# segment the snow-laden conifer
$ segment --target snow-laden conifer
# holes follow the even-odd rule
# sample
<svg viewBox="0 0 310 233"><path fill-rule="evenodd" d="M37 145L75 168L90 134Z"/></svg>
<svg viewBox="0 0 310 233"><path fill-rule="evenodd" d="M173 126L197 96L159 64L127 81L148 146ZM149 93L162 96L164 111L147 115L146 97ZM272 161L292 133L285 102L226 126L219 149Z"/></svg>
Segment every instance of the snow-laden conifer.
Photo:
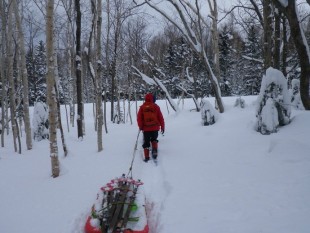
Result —
<svg viewBox="0 0 310 233"><path fill-rule="evenodd" d="M296 79L293 79L291 83L292 88L290 90L289 88L290 99L292 106L296 109L304 110L304 108L303 104L301 100L300 91L300 80Z"/></svg>
<svg viewBox="0 0 310 233"><path fill-rule="evenodd" d="M49 133L48 129L49 125L48 118L48 109L47 105L43 102L36 102L34 106L33 115L32 125L33 129L34 136L34 140L39 141L46 139L49 137Z"/></svg>
<svg viewBox="0 0 310 233"><path fill-rule="evenodd" d="M266 75L263 76L262 82L259 95L257 101L257 106L256 113L257 121L256 130L263 134L267 134L274 133L278 131L278 127L288 124L290 121L290 115L291 111L290 102L290 98L287 86L287 81L282 72L276 69L270 67L266 71Z"/></svg>
<svg viewBox="0 0 310 233"><path fill-rule="evenodd" d="M209 101L205 98L204 97L201 101L201 110L200 108L201 113L202 125L206 126L214 124L217 121L218 117L218 113Z"/></svg>
<svg viewBox="0 0 310 233"><path fill-rule="evenodd" d="M245 106L245 101L243 98L242 99L240 95L236 100L234 106L235 107L239 107L244 108Z"/></svg>

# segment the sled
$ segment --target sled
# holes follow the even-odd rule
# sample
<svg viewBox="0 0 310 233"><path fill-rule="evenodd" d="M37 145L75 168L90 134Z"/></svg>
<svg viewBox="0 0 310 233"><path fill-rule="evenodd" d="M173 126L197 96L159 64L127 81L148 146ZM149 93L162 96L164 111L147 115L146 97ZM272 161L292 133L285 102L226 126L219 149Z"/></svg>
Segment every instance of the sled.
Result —
<svg viewBox="0 0 310 233"><path fill-rule="evenodd" d="M119 232L128 233L149 233L149 227L147 223L147 219L145 207L145 198L142 191L137 189L143 184L140 180L137 181L131 178L127 178L123 175L122 177L114 179L99 190L95 204L91 207L91 212L86 221L84 229L85 233L115 233Z"/></svg>

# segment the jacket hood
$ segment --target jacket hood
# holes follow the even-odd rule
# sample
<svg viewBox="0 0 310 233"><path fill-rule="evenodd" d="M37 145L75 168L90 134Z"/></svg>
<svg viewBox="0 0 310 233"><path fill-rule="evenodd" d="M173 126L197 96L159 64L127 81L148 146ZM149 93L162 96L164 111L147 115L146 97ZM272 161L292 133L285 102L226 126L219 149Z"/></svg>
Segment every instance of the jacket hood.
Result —
<svg viewBox="0 0 310 233"><path fill-rule="evenodd" d="M149 94L146 94L145 98L145 102L153 102L153 95L151 93L147 93Z"/></svg>

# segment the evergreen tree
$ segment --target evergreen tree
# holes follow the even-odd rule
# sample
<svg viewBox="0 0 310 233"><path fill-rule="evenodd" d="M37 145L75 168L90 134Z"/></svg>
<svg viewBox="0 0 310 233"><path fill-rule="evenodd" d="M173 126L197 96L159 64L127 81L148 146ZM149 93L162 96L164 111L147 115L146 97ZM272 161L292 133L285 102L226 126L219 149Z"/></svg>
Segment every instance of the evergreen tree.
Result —
<svg viewBox="0 0 310 233"><path fill-rule="evenodd" d="M278 127L286 125L290 123L291 105L291 98L288 89L287 85L287 81L282 72L271 67L266 70L266 75L264 75L262 81L259 95L257 101L257 106L256 113L257 121L256 130L263 134L267 134L274 133L278 131Z"/></svg>
<svg viewBox="0 0 310 233"><path fill-rule="evenodd" d="M35 75L35 97L36 101L40 100L44 102L46 102L46 55L46 51L45 46L41 40L36 48L34 59Z"/></svg>
<svg viewBox="0 0 310 233"><path fill-rule="evenodd" d="M243 87L240 94L245 95L256 95L259 93L260 87L261 78L263 73L263 64L257 60L262 60L262 47L260 41L261 37L260 37L258 29L255 25L251 25L249 29L247 37L245 41L245 45L243 53L244 57L242 60L240 70L242 69L244 71L243 82Z"/></svg>
<svg viewBox="0 0 310 233"><path fill-rule="evenodd" d="M164 58L164 68L166 72L167 79L164 83L169 90L173 97L179 96L180 92L175 86L181 84L186 85L185 69L190 66L191 50L183 37L182 37L170 42L168 49Z"/></svg>
<svg viewBox="0 0 310 233"><path fill-rule="evenodd" d="M34 90L35 90L34 86L35 82L35 73L34 60L34 56L33 51L31 48L27 51L26 58L26 63L28 78L29 96L29 104L33 106L35 101L35 95Z"/></svg>
<svg viewBox="0 0 310 233"><path fill-rule="evenodd" d="M222 30L219 36L219 58L221 74L221 82L220 84L221 88L221 92L223 96L230 96L231 94L231 84L233 80L231 80L235 77L232 75L233 67L234 60L232 56L232 47L230 41L231 34L230 33L227 26L225 25Z"/></svg>
<svg viewBox="0 0 310 233"><path fill-rule="evenodd" d="M26 64L28 76L29 97L29 101L30 105L34 105L35 102L40 101L46 102L46 68L47 70L46 63L46 49L44 44L41 40L38 45L35 48L35 52L31 47L28 51L26 55Z"/></svg>

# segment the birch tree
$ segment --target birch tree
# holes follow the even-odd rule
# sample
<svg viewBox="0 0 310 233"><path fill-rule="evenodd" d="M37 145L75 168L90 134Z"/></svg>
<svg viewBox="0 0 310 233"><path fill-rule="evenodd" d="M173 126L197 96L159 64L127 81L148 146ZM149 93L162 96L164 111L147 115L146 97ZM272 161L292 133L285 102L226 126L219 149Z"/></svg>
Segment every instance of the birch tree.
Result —
<svg viewBox="0 0 310 233"><path fill-rule="evenodd" d="M17 5L16 0L13 0L13 4L15 15L16 24L18 32L18 43L20 48L21 66L21 71L23 87L23 103L24 119L25 125L26 141L27 149L30 150L32 149L32 137L30 120L29 111L29 102L28 85L28 81L26 65L26 56L24 40L24 34L22 29L20 16Z"/></svg>
<svg viewBox="0 0 310 233"><path fill-rule="evenodd" d="M102 105L101 74L101 28L102 16L101 18L102 12L102 4L101 0L98 1L96 5L96 0L92 0L91 3L93 19L92 20L92 27L89 38L89 42L87 51L88 66L93 82L95 89L96 114L96 120L97 138L98 152L103 151L102 140L103 115L102 110ZM93 63L91 59L92 53L92 41L95 41L94 45L95 55L94 53L95 58ZM97 34L93 37L93 33L95 33L95 28Z"/></svg>
<svg viewBox="0 0 310 233"><path fill-rule="evenodd" d="M62 2L66 12L68 20L67 19L66 30L66 48L68 67L67 74L69 89L69 93L70 123L73 128L74 126L75 108L74 104L75 100L76 87L75 72L74 73L75 65L73 60L74 56L74 22L73 24L74 7L73 0L62 0Z"/></svg>
<svg viewBox="0 0 310 233"><path fill-rule="evenodd" d="M129 2L129 1L119 0L108 1L109 5L109 13L111 22L108 23L108 26L111 26L109 33L111 36L111 38L108 45L111 44L111 48L107 48L112 52L108 54L112 57L111 65L109 65L109 69L111 80L111 121L114 121L114 117L116 114L120 117L120 109L119 98L117 99L118 103L116 107L118 108L118 113L115 113L115 96L119 96L118 89L118 77L120 73L122 62L121 61L122 57L121 53L122 49L122 38L124 22L131 16L134 14L133 9L132 3Z"/></svg>
<svg viewBox="0 0 310 233"><path fill-rule="evenodd" d="M58 53L54 52L54 72L55 78L54 76L55 81L55 85L54 87L56 94L57 108L57 112L58 128L60 129L62 145L63 146L64 156L67 156L68 152L67 146L65 142L65 137L62 125L61 114L60 102L59 91L58 92L59 88L58 89L59 85L60 87L59 82L58 65L57 54Z"/></svg>
<svg viewBox="0 0 310 233"><path fill-rule="evenodd" d="M97 138L98 152L102 151L103 150L102 139L103 117L102 100L102 83L101 74L102 66L101 41L101 37L102 17L102 0L98 0L97 3L97 26L96 51L97 51L96 56L97 69L95 70L97 71L96 78L97 82L96 91L96 102L97 122Z"/></svg>
<svg viewBox="0 0 310 233"><path fill-rule="evenodd" d="M55 83L55 74L54 51L54 41L53 36L54 24L53 19L54 21L54 0L48 0L46 8L46 34L47 56L47 101L49 109L49 129L50 151L51 163L52 173L52 177L55 178L59 176L60 170L58 156L57 131L57 109Z"/></svg>
<svg viewBox="0 0 310 233"><path fill-rule="evenodd" d="M82 57L81 50L81 17L80 0L75 0L76 20L76 57L75 62L76 68L75 66L76 72L76 81L77 101L77 111L78 115L77 118L77 122L78 138L83 138L83 123L84 119L83 102L82 78L82 70L81 61Z"/></svg>
<svg viewBox="0 0 310 233"><path fill-rule="evenodd" d="M6 124L5 118L6 120L7 105L7 101L5 97L6 95L6 86L7 82L6 71L6 64L5 66L6 61L5 57L6 49L6 40L7 30L6 32L7 26L6 28L7 23L5 15L5 9L3 3L4 2L0 0L0 4L1 24L1 48L0 73L2 86L1 95L1 132L1 147L4 147L4 135L5 135L4 131L6 127L7 122Z"/></svg>
<svg viewBox="0 0 310 233"><path fill-rule="evenodd" d="M14 53L13 48L13 17L13 7L14 6L10 5L8 11L8 25L7 23L8 29L7 49L8 59L8 72L9 88L10 110L11 126L12 124L13 139L15 152L17 152L17 150L20 155L21 153L21 148L19 131L18 124L16 117L16 112L15 91L15 86L13 70ZM15 140L18 140L18 144L17 146L17 141Z"/></svg>
<svg viewBox="0 0 310 233"><path fill-rule="evenodd" d="M264 50L264 65L265 69L270 68L268 67L273 66L273 39L273 21L272 23L273 16L271 6L272 8L271 0L264 0L263 3L263 16L264 22L263 20L264 34L264 42L263 46Z"/></svg>
<svg viewBox="0 0 310 233"><path fill-rule="evenodd" d="M214 0L212 4L210 0L208 0L208 2L211 14L212 24L211 32L212 36L212 42L214 61L214 68L216 77L220 80L220 71L219 52L219 42L218 25L218 17L217 2L218 1ZM199 10L199 8L197 5L197 9ZM197 4L197 0L196 0L196 4Z"/></svg>
<svg viewBox="0 0 310 233"><path fill-rule="evenodd" d="M106 30L106 43L105 48L106 66L107 74L106 76L104 94L104 110L103 116L104 118L105 132L108 133L107 122L107 105L106 107L107 99L107 94L108 82L110 70L109 54L110 56L109 49L110 31L110 0L106 0L106 15L107 15L106 19L107 23Z"/></svg>

